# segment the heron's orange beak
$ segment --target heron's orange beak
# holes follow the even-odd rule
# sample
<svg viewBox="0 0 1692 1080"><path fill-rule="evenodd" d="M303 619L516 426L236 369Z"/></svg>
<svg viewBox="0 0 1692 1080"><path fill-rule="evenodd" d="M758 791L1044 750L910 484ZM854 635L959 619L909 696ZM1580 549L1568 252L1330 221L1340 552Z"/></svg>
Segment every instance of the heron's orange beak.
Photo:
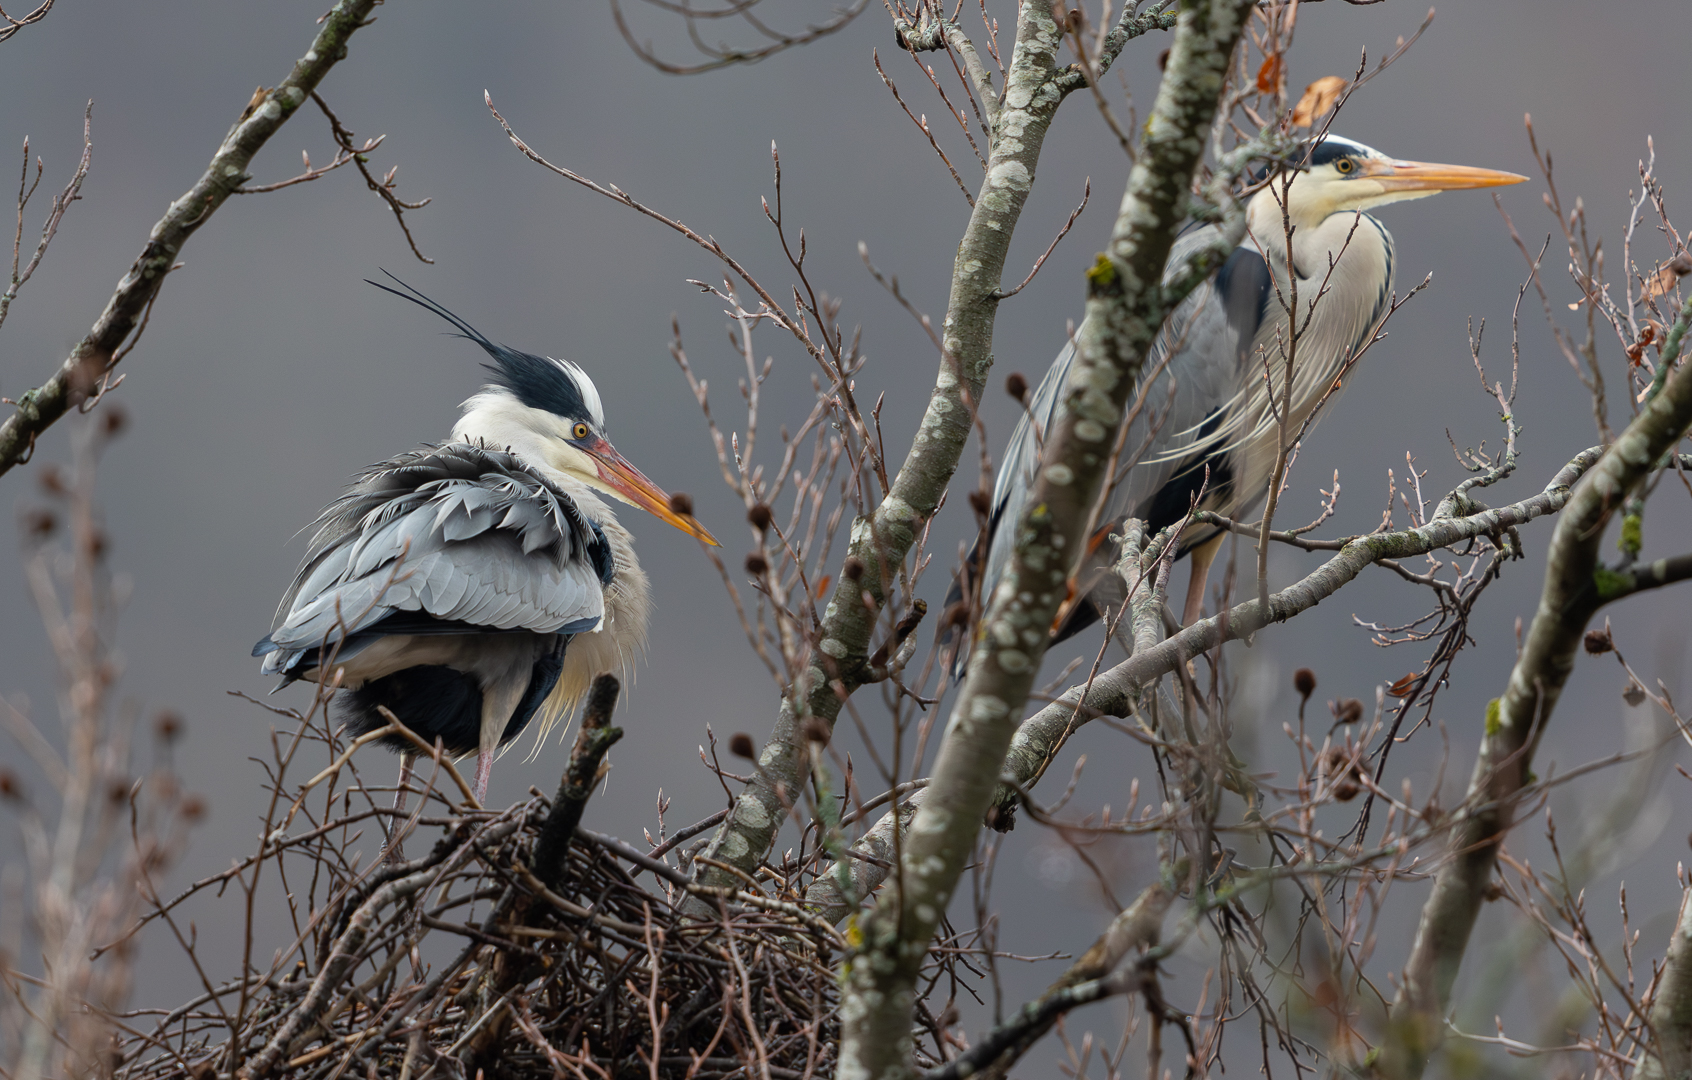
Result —
<svg viewBox="0 0 1692 1080"><path fill-rule="evenodd" d="M1406 161L1364 161L1362 175L1374 181L1387 191L1434 191L1479 188L1511 185L1525 181L1527 177L1514 173L1466 166Z"/></svg>
<svg viewBox="0 0 1692 1080"><path fill-rule="evenodd" d="M609 491L630 504L645 510L678 529L712 546L720 546L718 541L690 514L679 514L671 508L671 498L629 462L607 441L602 438L583 448L596 462L600 479Z"/></svg>

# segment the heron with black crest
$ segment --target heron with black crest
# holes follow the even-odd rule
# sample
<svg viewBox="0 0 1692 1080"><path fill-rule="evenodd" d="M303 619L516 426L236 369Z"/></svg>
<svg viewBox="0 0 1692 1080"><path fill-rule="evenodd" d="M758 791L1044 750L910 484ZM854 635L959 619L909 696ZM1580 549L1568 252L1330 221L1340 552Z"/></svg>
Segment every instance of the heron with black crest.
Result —
<svg viewBox="0 0 1692 1080"><path fill-rule="evenodd" d="M1513 172L1394 159L1360 143L1330 135L1308 145L1303 158L1287 171L1265 171L1246 205L1247 233L1217 271L1173 309L1140 369L1152 385L1121 443L1136 464L1111 479L1098 526L1052 630L1054 641L1070 637L1122 602L1125 586L1109 569L1105 539L1131 517L1146 521L1151 533L1179 523L1195 508L1238 520L1262 504L1284 430L1297 433L1331 397L1335 383L1376 336L1392 305L1396 250L1390 232L1367 210L1448 190L1507 186L1527 179ZM1009 564L1015 529L1040 467L1042 436L1060 422L1064 388L1075 357L1073 339L1059 354L1030 398L1020 377L1012 376L1013 394L1026 402L998 472L985 534L978 541L969 569L981 574L981 600L986 604ZM1190 625L1202 614L1208 573L1225 533L1219 526L1195 522L1181 530L1178 554L1191 557L1191 580L1180 622ZM1219 242L1220 225L1196 225L1185 230L1172 247L1165 276L1181 273L1193 255ZM1299 292L1297 343L1289 381L1282 351L1294 338L1289 306L1295 275ZM1290 404L1284 427L1278 412L1283 396ZM962 600L962 581L949 599Z"/></svg>
<svg viewBox="0 0 1692 1080"><path fill-rule="evenodd" d="M596 675L628 667L643 650L652 600L628 530L618 521L606 497L640 508L706 544L717 542L693 516L685 495L672 499L611 446L601 396L585 371L575 363L498 346L450 311L395 278L400 290L370 282L439 315L489 356L489 381L467 400L446 441L422 446L371 466L319 516L308 554L278 608L275 629L253 648L265 673L335 685L335 708L354 737L389 726L384 710L450 756L476 755L474 791L484 801L495 753L537 723L540 739L583 697ZM402 755L401 800L418 746L397 733L380 740Z"/></svg>

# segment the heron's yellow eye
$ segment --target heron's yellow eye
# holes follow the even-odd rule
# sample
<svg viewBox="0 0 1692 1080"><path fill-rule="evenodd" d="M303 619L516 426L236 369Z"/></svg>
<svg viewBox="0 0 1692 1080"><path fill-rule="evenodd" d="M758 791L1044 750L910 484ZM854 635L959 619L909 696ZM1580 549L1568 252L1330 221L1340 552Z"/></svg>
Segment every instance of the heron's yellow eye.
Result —
<svg viewBox="0 0 1692 1080"><path fill-rule="evenodd" d="M574 438L578 440L586 439L591 432L587 424L579 422L574 425L572 433Z"/></svg>
<svg viewBox="0 0 1692 1080"><path fill-rule="evenodd" d="M1349 159L1342 158L1337 161L1335 166L1338 172L1342 174L1349 174L1354 170L1355 166L1354 162Z"/></svg>

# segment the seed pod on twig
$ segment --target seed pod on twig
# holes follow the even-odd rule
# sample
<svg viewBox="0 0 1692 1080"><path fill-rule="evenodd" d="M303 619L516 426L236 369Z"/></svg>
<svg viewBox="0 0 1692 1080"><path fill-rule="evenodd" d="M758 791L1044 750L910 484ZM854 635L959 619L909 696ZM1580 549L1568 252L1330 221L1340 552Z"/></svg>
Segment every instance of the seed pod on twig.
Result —
<svg viewBox="0 0 1692 1080"><path fill-rule="evenodd" d="M1317 687L1317 681L1314 672L1308 668L1300 668L1295 672L1293 677L1294 687L1301 697L1301 703L1307 700Z"/></svg>
<svg viewBox="0 0 1692 1080"><path fill-rule="evenodd" d="M1357 796L1361 790L1357 767L1352 761L1352 752L1350 748L1339 746L1332 746L1325 752L1323 761L1327 769L1334 796L1339 801L1349 801Z"/></svg>
<svg viewBox="0 0 1692 1080"><path fill-rule="evenodd" d="M690 495L683 492L675 492L669 496L669 509L677 515L688 516L693 515L693 502Z"/></svg>
<svg viewBox="0 0 1692 1080"><path fill-rule="evenodd" d="M1021 372L1012 372L1006 376L1004 385L1007 393L1014 399L1020 402L1025 400L1029 389L1026 377Z"/></svg>
<svg viewBox="0 0 1692 1080"><path fill-rule="evenodd" d="M743 732L738 732L731 735L728 744L729 751L736 756L749 760L754 760L756 756L755 745L750 735Z"/></svg>
<svg viewBox="0 0 1692 1080"><path fill-rule="evenodd" d="M769 564L762 554L754 552L747 555L745 565L747 572L754 576L761 576L769 570Z"/></svg>
<svg viewBox="0 0 1692 1080"><path fill-rule="evenodd" d="M747 511L747 519L753 526L761 532L766 531L771 525L773 518L773 511L766 503L756 503Z"/></svg>
<svg viewBox="0 0 1692 1080"><path fill-rule="evenodd" d="M183 720L178 714L167 710L159 713L154 722L156 735L163 742L172 743L179 737L183 729Z"/></svg>

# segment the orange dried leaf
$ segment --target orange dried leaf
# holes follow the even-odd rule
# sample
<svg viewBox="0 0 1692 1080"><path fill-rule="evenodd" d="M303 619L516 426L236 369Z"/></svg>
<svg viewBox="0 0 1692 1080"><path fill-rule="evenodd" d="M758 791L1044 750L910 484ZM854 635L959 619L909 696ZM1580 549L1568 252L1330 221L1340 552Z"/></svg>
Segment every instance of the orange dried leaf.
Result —
<svg viewBox="0 0 1692 1080"><path fill-rule="evenodd" d="M820 600L824 597L832 581L831 575L824 574L817 582L814 588L813 592L815 599Z"/></svg>
<svg viewBox="0 0 1692 1080"><path fill-rule="evenodd" d="M1325 114L1333 107L1348 84L1346 79L1336 76L1325 76L1309 84L1294 109L1291 120L1295 127L1311 127L1317 118Z"/></svg>
<svg viewBox="0 0 1692 1080"><path fill-rule="evenodd" d="M1256 87L1259 93L1274 93L1281 84L1284 74L1284 62L1280 54L1274 54L1267 57L1261 66L1256 79Z"/></svg>
<svg viewBox="0 0 1692 1080"><path fill-rule="evenodd" d="M1418 674L1413 672L1404 676L1389 686L1387 692L1393 696L1402 698L1410 694L1418 678Z"/></svg>

